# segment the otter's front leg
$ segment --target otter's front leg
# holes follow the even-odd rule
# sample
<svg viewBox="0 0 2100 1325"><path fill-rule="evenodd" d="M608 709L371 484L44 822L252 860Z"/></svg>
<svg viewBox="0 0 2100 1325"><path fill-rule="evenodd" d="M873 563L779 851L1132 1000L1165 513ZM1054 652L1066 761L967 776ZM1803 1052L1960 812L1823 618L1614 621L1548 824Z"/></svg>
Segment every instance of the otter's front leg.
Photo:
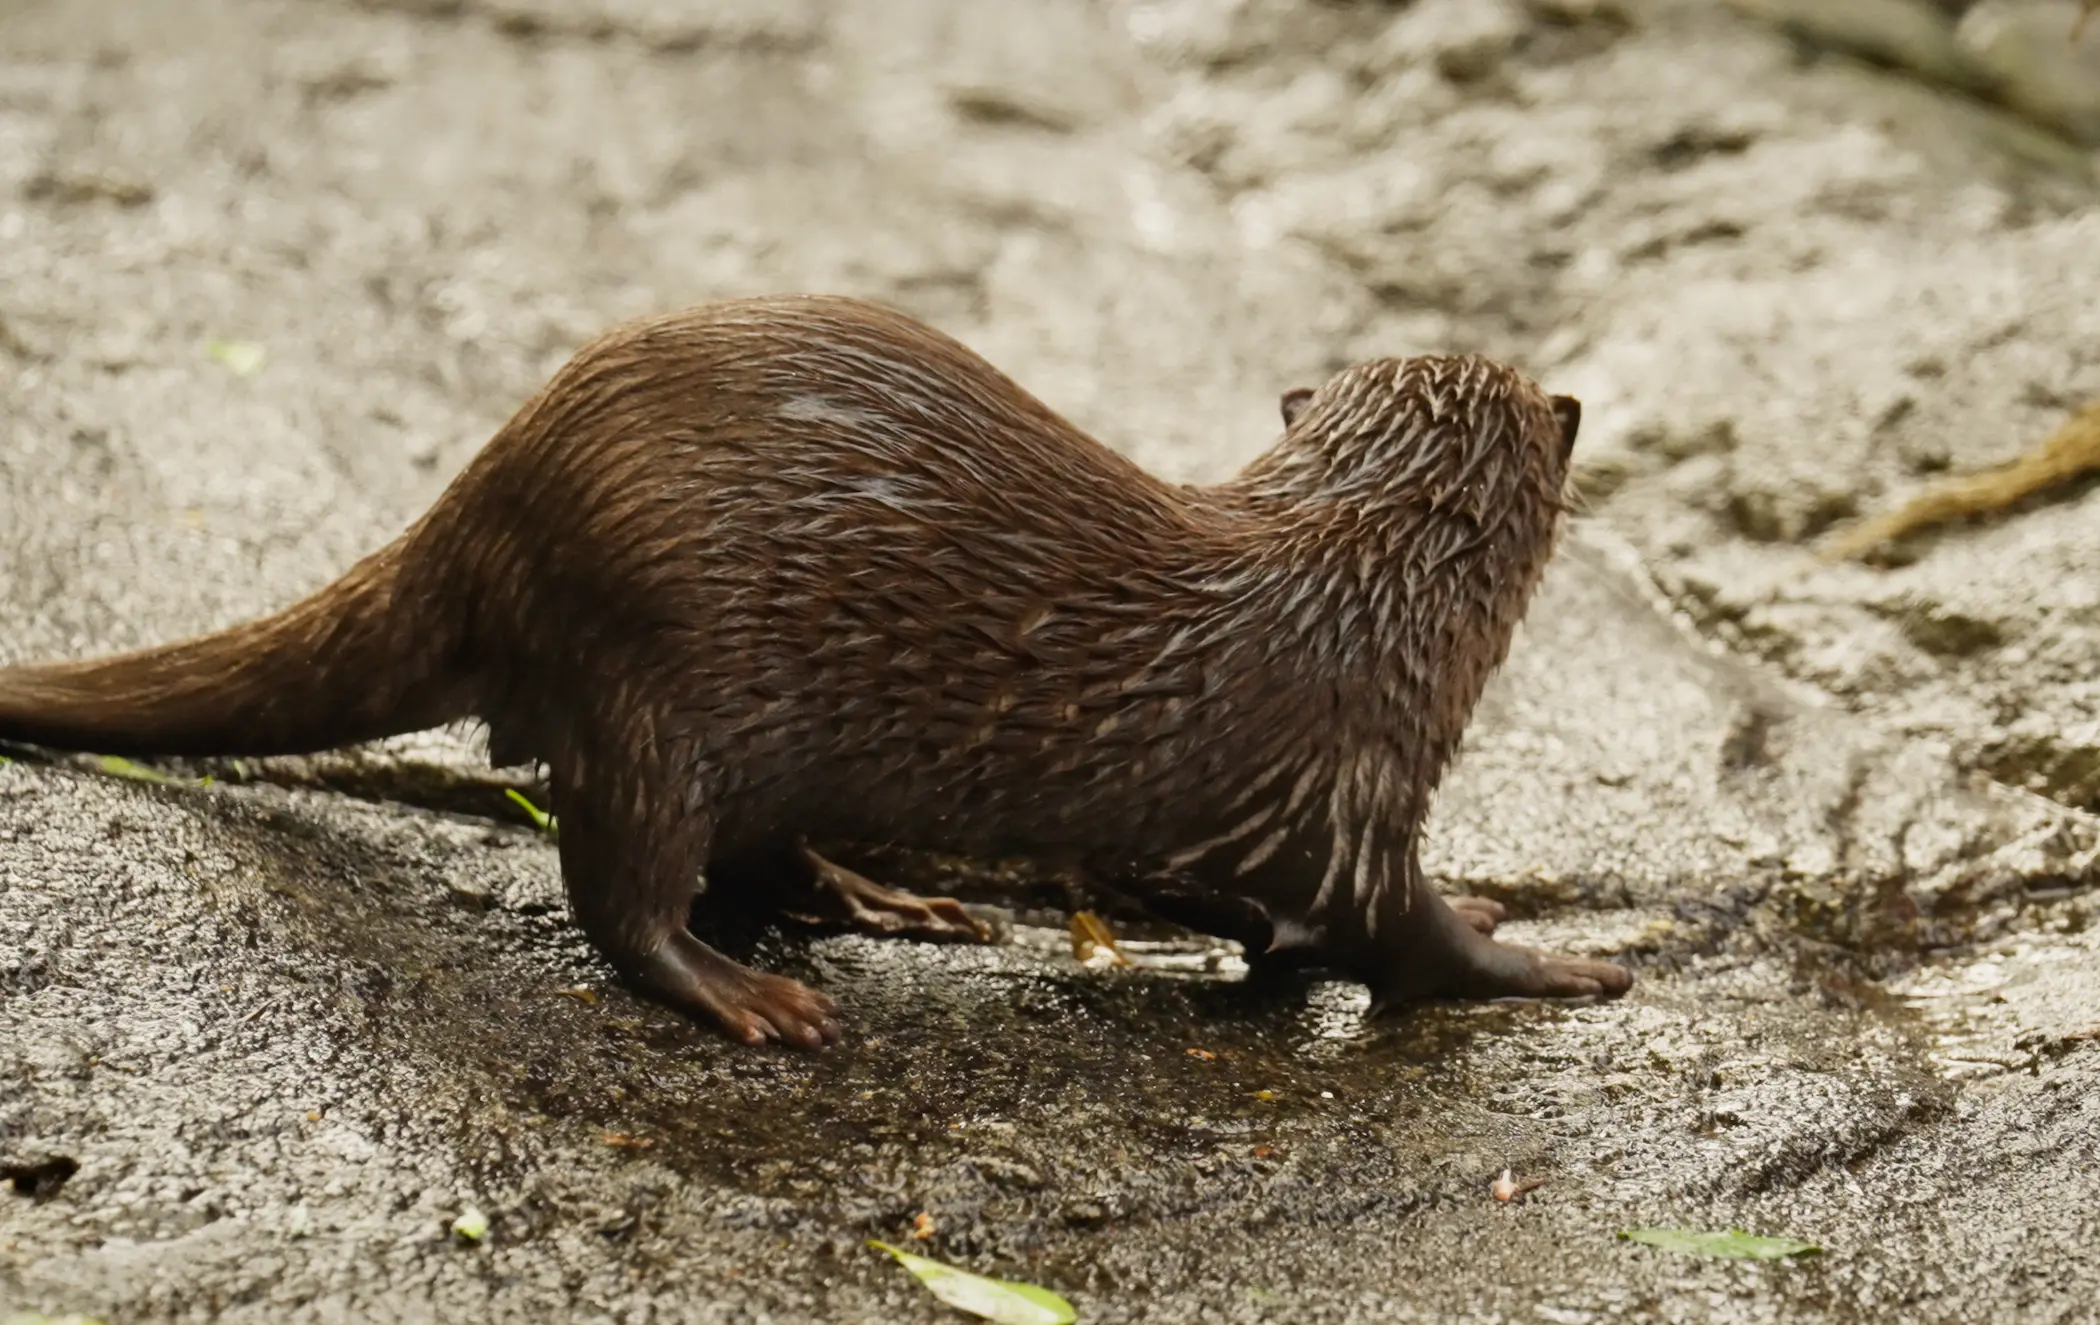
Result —
<svg viewBox="0 0 2100 1325"><path fill-rule="evenodd" d="M1633 984L1633 974L1617 964L1594 959L1548 954L1497 941L1487 934L1502 909L1491 902L1481 907L1474 898L1461 908L1445 900L1419 876L1409 881L1404 907L1388 905L1380 918L1375 967L1364 975L1373 992L1373 1015L1407 1002L1430 999L1563 998L1618 995Z"/></svg>

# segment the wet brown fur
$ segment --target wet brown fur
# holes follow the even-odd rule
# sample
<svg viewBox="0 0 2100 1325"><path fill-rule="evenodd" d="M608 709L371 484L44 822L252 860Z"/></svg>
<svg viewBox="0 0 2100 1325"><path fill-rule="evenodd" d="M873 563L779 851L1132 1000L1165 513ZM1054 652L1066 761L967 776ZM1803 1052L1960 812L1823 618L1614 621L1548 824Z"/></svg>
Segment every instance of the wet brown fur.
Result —
<svg viewBox="0 0 2100 1325"><path fill-rule="evenodd" d="M1606 963L1544 957L1492 941L1490 910L1453 911L1422 880L1415 843L1431 795L1550 555L1579 408L1482 358L1379 360L1285 397L1282 440L1230 482L1208 488L1167 485L1086 436L960 344L902 315L845 299L783 298L724 303L622 326L584 348L484 448L421 521L336 583L280 614L215 635L112 659L0 670L0 739L111 753L205 755L299 753L478 716L499 762L545 761L552 775L563 872L576 920L626 979L744 1039L816 1044L837 1034L830 1001L796 983L738 967L685 930L697 887L785 895L809 870L803 838L1059 859L1260 952L1304 952L1366 980L1383 1003L1419 996L1616 993L1629 977Z"/></svg>

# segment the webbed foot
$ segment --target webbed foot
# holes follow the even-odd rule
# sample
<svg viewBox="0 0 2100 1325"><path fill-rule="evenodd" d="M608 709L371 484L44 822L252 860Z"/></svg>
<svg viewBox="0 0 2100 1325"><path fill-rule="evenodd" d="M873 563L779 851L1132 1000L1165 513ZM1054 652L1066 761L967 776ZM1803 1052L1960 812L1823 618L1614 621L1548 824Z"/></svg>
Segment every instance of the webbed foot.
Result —
<svg viewBox="0 0 2100 1325"><path fill-rule="evenodd" d="M1635 978L1627 968L1599 959L1549 954L1495 940L1488 935L1503 908L1476 898L1447 902L1424 886L1416 891L1410 911L1400 916L1400 935L1367 978L1373 989L1374 1015L1407 1002L1426 999L1568 998L1616 996L1631 988Z"/></svg>
<svg viewBox="0 0 2100 1325"><path fill-rule="evenodd" d="M806 1049L818 1049L839 1039L836 1003L795 980L752 970L719 953L681 930L654 952L634 963L631 976L644 991L685 1012L711 1020L729 1037L751 1046L774 1041Z"/></svg>
<svg viewBox="0 0 2100 1325"><path fill-rule="evenodd" d="M992 936L989 928L969 915L960 903L950 898L924 898L906 891L885 887L824 857L804 845L799 852L811 870L815 889L815 914L801 917L818 922L839 923L870 934L948 942L985 942Z"/></svg>

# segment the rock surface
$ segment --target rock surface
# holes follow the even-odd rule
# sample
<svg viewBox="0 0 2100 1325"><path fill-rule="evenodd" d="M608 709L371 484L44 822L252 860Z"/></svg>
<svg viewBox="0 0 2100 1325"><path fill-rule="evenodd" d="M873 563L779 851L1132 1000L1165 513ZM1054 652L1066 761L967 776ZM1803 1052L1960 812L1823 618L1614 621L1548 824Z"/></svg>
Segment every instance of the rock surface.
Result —
<svg viewBox="0 0 2100 1325"><path fill-rule="evenodd" d="M1188 971L1090 972L1072 962L1057 917L1010 898L1007 941L976 951L773 934L761 958L833 991L853 1019L846 1044L820 1057L735 1050L614 989L564 917L553 851L528 829L482 816L472 743L454 734L182 788L17 761L0 781L0 1306L141 1320L950 1320L864 1238L1063 1290L1091 1321L2076 1320L2100 1289L2092 1222L2100 1110L2094 886L2100 885L2100 487L2076 485L2000 521L1936 530L1875 564L1817 565L1811 540L1930 481L2008 458L2100 391L2099 213L2090 96L2100 25L2071 47L2073 5L1562 0L695 3L691 0L25 0L0 11L0 662L130 647L253 615L318 585L405 524L580 339L621 316L733 294L801 288L885 298L961 336L1103 439L1172 478L1219 477L1270 439L1277 393L1365 355L1477 348L1584 399L1581 521L1441 800L1428 855L1448 884L1509 901L1531 940L1629 959L1643 982L1615 1005L1442 1007L1371 1025L1353 986L1250 987L1188 943ZM1637 1224L1741 1227L1821 1242L1821 1258L1773 1266L1682 1260L1613 1239ZM1546 1183L1513 1205L1488 1194L1503 1168ZM449 1232L469 1206L491 1218L477 1243Z"/></svg>

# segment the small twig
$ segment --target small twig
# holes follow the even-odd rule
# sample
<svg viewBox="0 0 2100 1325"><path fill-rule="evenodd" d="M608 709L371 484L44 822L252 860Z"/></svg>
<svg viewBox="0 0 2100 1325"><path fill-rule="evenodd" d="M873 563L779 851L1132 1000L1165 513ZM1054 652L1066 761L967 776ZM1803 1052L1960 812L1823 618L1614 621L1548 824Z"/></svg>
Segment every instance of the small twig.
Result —
<svg viewBox="0 0 2100 1325"><path fill-rule="evenodd" d="M1833 537L1821 548L1820 558L1828 563L1852 558L1926 527L1962 517L2000 511L2026 498L2100 470L2100 402L2094 402L2070 417L2042 442L2009 463L1993 469L1956 477L1928 488L1894 511L1878 516ZM2088 0L2088 12L2100 8L2100 0Z"/></svg>

